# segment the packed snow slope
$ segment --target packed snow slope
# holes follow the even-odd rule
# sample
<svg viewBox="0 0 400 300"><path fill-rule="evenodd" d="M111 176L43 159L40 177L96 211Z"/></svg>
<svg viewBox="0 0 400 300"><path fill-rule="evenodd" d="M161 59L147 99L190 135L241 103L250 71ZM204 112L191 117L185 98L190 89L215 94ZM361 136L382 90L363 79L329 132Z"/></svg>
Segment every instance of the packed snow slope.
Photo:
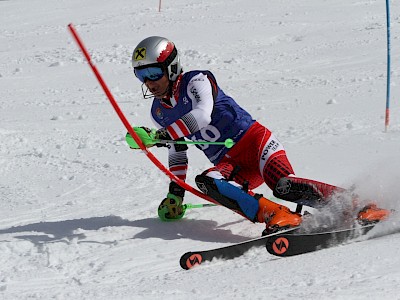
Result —
<svg viewBox="0 0 400 300"><path fill-rule="evenodd" d="M216 261L188 271L181 270L178 262L181 254L191 250L201 250L229 244L259 236L264 225L251 223L223 207L216 207L190 210L182 221L163 224L157 217L157 206L167 193L168 179L140 152L129 149L124 140L126 130L120 122L67 30L70 21L75 24L95 62L132 125L152 126L149 116L150 101L142 98L140 83L135 79L130 63L131 53L138 42L150 35L166 36L177 44L185 70L207 69L213 72L223 90L232 96L260 122L270 128L284 144L297 175L349 188L353 186L363 199L374 199L382 206L399 210L400 90L400 3L391 1L392 53L391 122L388 132L383 132L386 95L386 28L385 1L363 0L320 1L188 0L163 1L160 13L157 1L117 0L58 1L42 0L1 0L0 8L0 299L206 299L376 299L400 299L400 234L383 235L400 227L396 213L387 223L376 227L366 240L296 257L282 259L271 256L262 248L252 250L242 257L229 261ZM190 147L188 182L193 185L195 175L211 165L199 150ZM165 164L167 156L165 149L154 149L153 153ZM186 203L205 203L192 195L187 193ZM272 195L264 185L257 192Z"/></svg>

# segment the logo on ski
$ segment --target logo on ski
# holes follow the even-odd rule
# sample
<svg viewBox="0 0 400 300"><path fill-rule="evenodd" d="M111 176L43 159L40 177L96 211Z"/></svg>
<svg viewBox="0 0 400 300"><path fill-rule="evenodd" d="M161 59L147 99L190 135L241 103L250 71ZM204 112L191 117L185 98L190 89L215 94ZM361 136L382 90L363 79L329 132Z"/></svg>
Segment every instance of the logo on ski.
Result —
<svg viewBox="0 0 400 300"><path fill-rule="evenodd" d="M186 265L188 268L189 269L197 265L201 264L202 260L202 256L199 254L193 254L187 259L186 264Z"/></svg>
<svg viewBox="0 0 400 300"><path fill-rule="evenodd" d="M288 249L289 247L289 243L288 239L287 239L283 237L278 237L274 242L272 247L273 251L277 254L281 254L285 253Z"/></svg>

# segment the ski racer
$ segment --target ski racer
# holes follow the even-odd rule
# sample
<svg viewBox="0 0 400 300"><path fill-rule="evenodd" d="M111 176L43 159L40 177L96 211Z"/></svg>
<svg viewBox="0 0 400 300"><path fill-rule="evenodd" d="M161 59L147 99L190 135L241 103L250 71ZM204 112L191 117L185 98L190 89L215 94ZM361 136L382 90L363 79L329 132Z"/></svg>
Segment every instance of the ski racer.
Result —
<svg viewBox="0 0 400 300"><path fill-rule="evenodd" d="M279 204L251 191L264 183L271 189L276 197L303 205L318 207L329 201L331 194L346 191L338 187L309 179L296 177L282 144L270 130L258 122L231 97L222 90L211 72L206 70L194 70L184 73L182 68L178 51L173 42L163 37L151 36L140 42L133 51L132 62L134 73L141 82L143 98L152 98L151 117L158 130L143 127L134 129L144 131L152 139L170 140L179 141L185 138L195 141L222 142L229 138L236 144L231 148L216 144L196 145L208 158L213 166L195 177L195 182L200 190L224 206L240 214L251 221L265 223L266 227L264 234L285 228L298 226L302 221L302 215L298 212L294 212L284 205ZM179 219L184 215L183 202L185 190L172 180L167 195L158 208L160 217L168 220ZM177 144L167 144L169 168L171 172L181 179L185 181L188 166L187 145ZM363 208L355 206L360 221L373 222L386 218L390 214L388 210L378 208L375 204L369 204ZM147 147L156 145L148 142Z"/></svg>

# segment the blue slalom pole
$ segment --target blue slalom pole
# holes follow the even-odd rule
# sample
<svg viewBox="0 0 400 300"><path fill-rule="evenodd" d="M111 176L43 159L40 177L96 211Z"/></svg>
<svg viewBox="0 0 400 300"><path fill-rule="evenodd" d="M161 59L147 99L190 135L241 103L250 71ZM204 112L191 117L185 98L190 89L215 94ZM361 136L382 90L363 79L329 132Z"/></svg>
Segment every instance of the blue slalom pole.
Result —
<svg viewBox="0 0 400 300"><path fill-rule="evenodd" d="M385 122L385 132L387 132L389 124L390 108L390 80L391 66L390 47L391 49L390 42L390 8L389 1L391 0L386 0L386 7L387 27L387 84L386 101Z"/></svg>

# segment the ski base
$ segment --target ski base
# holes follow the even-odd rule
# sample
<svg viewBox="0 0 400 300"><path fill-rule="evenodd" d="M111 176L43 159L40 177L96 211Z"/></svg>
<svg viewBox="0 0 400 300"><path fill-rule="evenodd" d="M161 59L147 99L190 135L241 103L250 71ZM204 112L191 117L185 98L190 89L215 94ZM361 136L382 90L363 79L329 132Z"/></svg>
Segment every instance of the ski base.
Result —
<svg viewBox="0 0 400 300"><path fill-rule="evenodd" d="M256 247L265 246L266 242L269 238L285 234L289 235L294 232L298 229L298 227L294 227L261 237L235 244L209 250L192 252L188 252L182 255L180 259L180 265L183 269L187 270L199 265L204 262L213 260L217 258L222 259L232 259L238 257L242 255L250 249Z"/></svg>

